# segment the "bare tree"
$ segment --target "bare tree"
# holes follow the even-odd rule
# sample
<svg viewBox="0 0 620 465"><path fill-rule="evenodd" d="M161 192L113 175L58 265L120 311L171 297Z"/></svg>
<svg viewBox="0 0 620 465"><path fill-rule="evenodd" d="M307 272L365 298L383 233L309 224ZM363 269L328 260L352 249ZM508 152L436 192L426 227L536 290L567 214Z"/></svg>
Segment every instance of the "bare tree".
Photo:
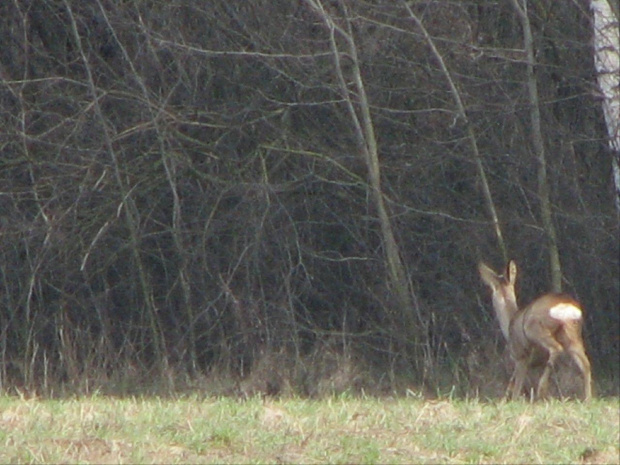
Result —
<svg viewBox="0 0 620 465"><path fill-rule="evenodd" d="M326 9L321 0L307 0L308 4L319 14L329 33L329 40L340 91L348 110L360 154L366 166L369 178L372 198L378 215L383 237L388 272L399 306L399 310L411 331L415 328L413 314L414 310L405 270L394 234L392 224L381 185L381 170L376 137L367 94L361 72L357 47L350 21L350 15L344 2L338 3L343 11L343 26L338 25L333 17ZM346 71L342 61L345 55L350 62L350 76L346 76ZM350 78L353 82L353 91L348 84ZM339 45L339 39L344 40L344 46Z"/></svg>
<svg viewBox="0 0 620 465"><path fill-rule="evenodd" d="M597 73L598 84L602 95L602 106L609 139L609 146L612 156L612 170L615 187L615 206L620 219L620 37L618 25L619 20L617 4L614 12L611 2L607 0L592 0L590 5L593 14L594 36L594 60Z"/></svg>
<svg viewBox="0 0 620 465"><path fill-rule="evenodd" d="M527 1L511 0L520 20L522 28L524 49L526 57L526 83L528 91L530 124L531 132L531 141L537 161L538 192L542 224L547 236L548 242L550 273L553 292L562 292L562 273L557 234L553 219L552 207L547 170L547 163L541 118L538 88L536 73L536 63L533 37L530 22L528 15Z"/></svg>
<svg viewBox="0 0 620 465"><path fill-rule="evenodd" d="M467 127L467 136L470 144L473 157L475 161L482 186L483 194L489 211L499 247L502 253L504 260L508 260L508 252L505 244L499 219L485 170L482 162L482 158L479 150L476 136L473 125L469 119L460 93L450 71L447 66L441 54L435 45L434 41L422 22L413 11L408 3L403 2L408 13L422 33L438 63L447 81L457 109L457 113Z"/></svg>
<svg viewBox="0 0 620 465"><path fill-rule="evenodd" d="M521 281L524 297L538 291L551 233L541 209L546 197L562 258L563 285L581 301L587 321L584 336L599 381L607 363L610 379L616 379L618 283L618 224L613 203L599 201L612 191L608 159L601 157L601 140L609 140L598 103L592 101L591 16L576 3L530 2L528 15L537 62L528 61L536 79L525 73L522 19L510 2L382 2L257 0L148 2L52 1L13 0L0 3L0 370L1 389L71 390L173 388L213 374L226 380L226 392L245 392L254 379L262 392L317 393L338 376L344 389L368 384L392 389L401 376L408 386L434 390L457 385L462 393L494 394L489 353L496 349L480 322L480 285L471 270L482 255L513 253L534 272ZM533 138L536 117L547 152Z"/></svg>

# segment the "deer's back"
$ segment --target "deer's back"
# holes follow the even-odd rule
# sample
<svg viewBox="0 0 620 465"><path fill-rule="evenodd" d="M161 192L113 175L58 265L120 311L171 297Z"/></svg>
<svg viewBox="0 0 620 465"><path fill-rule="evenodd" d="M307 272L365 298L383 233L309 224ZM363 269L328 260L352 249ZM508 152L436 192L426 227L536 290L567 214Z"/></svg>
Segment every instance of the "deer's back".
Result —
<svg viewBox="0 0 620 465"><path fill-rule="evenodd" d="M510 330L511 334L510 344L513 355L517 358L532 357L539 358L544 357L546 350L538 344L532 334L538 331L548 331L564 347L564 333L569 333L574 336L580 336L583 317L579 303L568 295L551 293L536 299L526 307L520 310L511 322Z"/></svg>

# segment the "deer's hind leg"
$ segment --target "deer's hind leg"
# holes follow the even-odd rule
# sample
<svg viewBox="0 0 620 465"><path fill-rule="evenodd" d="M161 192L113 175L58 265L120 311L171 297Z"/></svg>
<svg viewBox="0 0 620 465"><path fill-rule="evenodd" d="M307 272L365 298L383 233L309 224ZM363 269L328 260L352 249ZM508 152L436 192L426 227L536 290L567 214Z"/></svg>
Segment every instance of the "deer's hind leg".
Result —
<svg viewBox="0 0 620 465"><path fill-rule="evenodd" d="M591 365L585 351L581 334L581 325L568 325L567 323L564 327L558 338L564 347L576 364L581 372L584 383L584 400L588 401L592 398Z"/></svg>
<svg viewBox="0 0 620 465"><path fill-rule="evenodd" d="M547 395L549 377L555 361L560 354L565 348L559 343L549 329L541 325L534 325L528 328L527 337L536 343L539 348L547 352L548 356L545 367L538 383L536 394L536 399L544 399Z"/></svg>
<svg viewBox="0 0 620 465"><path fill-rule="evenodd" d="M575 362L579 368L582 374L584 382L584 400L588 401L592 398L591 375L591 366L583 348L584 347L570 347L569 352Z"/></svg>

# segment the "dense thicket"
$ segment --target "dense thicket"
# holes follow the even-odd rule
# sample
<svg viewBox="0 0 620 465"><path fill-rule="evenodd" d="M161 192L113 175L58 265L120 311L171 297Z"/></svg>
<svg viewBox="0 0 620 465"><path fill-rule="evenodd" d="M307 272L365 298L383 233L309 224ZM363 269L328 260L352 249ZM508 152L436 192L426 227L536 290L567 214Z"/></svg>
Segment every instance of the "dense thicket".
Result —
<svg viewBox="0 0 620 465"><path fill-rule="evenodd" d="M240 382L235 389L277 392L287 388L312 395L323 389L408 386L494 393L505 380L503 342L475 267L480 259L499 267L505 258L497 242L470 139L473 133L510 256L519 261L522 302L549 289L548 235L541 222L537 161L532 148L521 25L509 2L485 0L412 2L409 13L404 2L325 2L322 17L314 2L271 1L15 0L0 3L0 389L50 389L70 384L83 390L130 384L140 389L149 378L172 388L213 377ZM591 20L586 3L545 1L530 4L549 191L565 290L580 299L587 313L585 335L599 392L618 392L619 324L618 218L614 210L610 157L593 67ZM355 119L364 110L354 64L358 63L379 154L382 196L406 274L411 308L395 297L386 264L385 236L361 147ZM446 74L411 12L422 22L450 74L467 112L467 122L459 114Z"/></svg>

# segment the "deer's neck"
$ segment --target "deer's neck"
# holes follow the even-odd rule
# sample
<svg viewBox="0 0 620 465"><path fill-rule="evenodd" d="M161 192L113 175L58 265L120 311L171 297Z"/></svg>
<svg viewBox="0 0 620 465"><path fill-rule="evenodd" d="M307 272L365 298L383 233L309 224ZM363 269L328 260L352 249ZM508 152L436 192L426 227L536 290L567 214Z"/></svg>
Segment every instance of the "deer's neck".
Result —
<svg viewBox="0 0 620 465"><path fill-rule="evenodd" d="M499 293L493 297L493 305L502 333L507 341L511 340L509 334L510 323L514 315L518 309L515 297Z"/></svg>

